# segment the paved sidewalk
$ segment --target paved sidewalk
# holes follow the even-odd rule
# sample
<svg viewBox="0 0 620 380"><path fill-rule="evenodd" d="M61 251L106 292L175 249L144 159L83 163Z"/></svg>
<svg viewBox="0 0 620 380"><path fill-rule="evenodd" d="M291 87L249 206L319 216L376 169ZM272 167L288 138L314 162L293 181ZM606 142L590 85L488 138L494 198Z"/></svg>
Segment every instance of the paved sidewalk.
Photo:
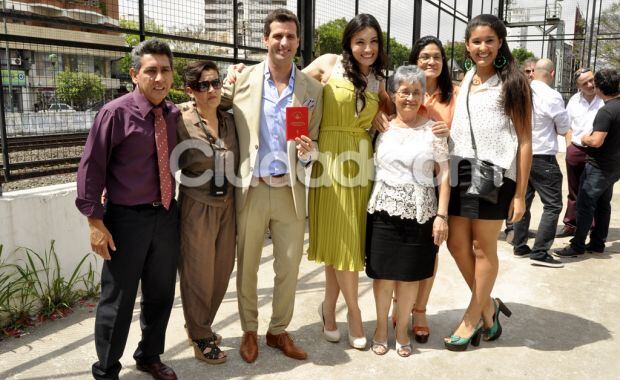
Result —
<svg viewBox="0 0 620 380"><path fill-rule="evenodd" d="M174 368L181 379L267 378L288 379L367 379L386 378L455 379L459 378L502 379L555 379L607 379L618 378L620 350L616 336L620 329L620 283L617 279L620 267L620 187L616 187L609 240L606 252L567 260L564 269L555 269L530 266L529 260L513 258L510 246L503 241L499 243L500 272L493 295L501 298L514 313L510 319L503 317L504 335L496 342L482 342L480 347L461 353L450 352L443 348L442 338L456 326L469 300L469 291L448 251L443 246L439 255L439 270L428 309L431 332L430 341L424 345L414 343L414 354L408 358L399 358L394 349L394 333L390 332L390 351L382 357L371 352L354 350L346 343L346 308L341 296L338 306L338 322L343 339L336 344L326 342L322 337L317 308L322 299L323 283L323 267L302 258L294 317L289 330L295 339L310 354L307 361L297 361L283 356L280 352L266 346L264 336L269 321L273 279L271 244L267 239L259 275L259 356L257 362L247 365L239 356L238 349L242 332L238 321L235 285L236 271L232 276L227 293L213 328L224 337L223 348L230 356L226 364L214 366L195 360L184 333L181 303L178 291L167 333L166 351L161 359ZM85 308L81 308L67 318L39 326L23 338L0 341L0 379L89 378L91 365L96 359L93 338L94 314ZM121 379L149 379L146 375L136 370L132 355L139 339L138 303L124 356ZM374 328L375 312L371 281L362 273L360 277L360 302L366 335L370 341ZM536 228L542 207L537 200L534 205L532 229ZM565 238L556 240L554 247L560 247L569 241Z"/></svg>

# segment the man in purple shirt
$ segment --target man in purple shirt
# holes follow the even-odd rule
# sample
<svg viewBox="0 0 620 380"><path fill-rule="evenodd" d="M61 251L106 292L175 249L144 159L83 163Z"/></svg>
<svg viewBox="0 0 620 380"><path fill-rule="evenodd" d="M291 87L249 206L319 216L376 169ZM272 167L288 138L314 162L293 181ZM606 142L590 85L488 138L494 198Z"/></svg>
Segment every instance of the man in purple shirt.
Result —
<svg viewBox="0 0 620 380"><path fill-rule="evenodd" d="M101 297L96 311L95 342L98 360L92 367L92 374L97 379L117 379L121 368L120 359L124 350L132 317L138 285L141 280L141 319L142 338L134 354L138 369L150 373L155 379L177 379L174 371L160 361L159 355L163 352L165 333L174 298L179 241L178 232L178 211L174 196L174 180L169 169L169 155L176 143L176 120L179 112L173 103L164 100L172 86L172 53L167 44L156 38L141 43L131 51L132 65L130 73L136 88L133 92L109 102L99 111L89 135L78 170L76 207L89 219L91 248L105 260L101 275ZM100 201L105 188L107 201L105 205Z"/></svg>

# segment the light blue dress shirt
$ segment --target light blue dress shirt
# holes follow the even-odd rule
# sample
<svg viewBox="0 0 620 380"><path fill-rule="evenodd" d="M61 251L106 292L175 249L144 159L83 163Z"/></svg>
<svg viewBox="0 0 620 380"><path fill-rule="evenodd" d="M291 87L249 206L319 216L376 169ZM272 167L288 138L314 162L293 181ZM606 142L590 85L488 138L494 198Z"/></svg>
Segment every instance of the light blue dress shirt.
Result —
<svg viewBox="0 0 620 380"><path fill-rule="evenodd" d="M254 176L262 177L285 174L289 172L288 163L286 132L286 107L292 105L295 80L295 68L293 67L287 87L279 95L275 83L271 78L268 64L265 63L262 103L260 122L258 160L254 167Z"/></svg>

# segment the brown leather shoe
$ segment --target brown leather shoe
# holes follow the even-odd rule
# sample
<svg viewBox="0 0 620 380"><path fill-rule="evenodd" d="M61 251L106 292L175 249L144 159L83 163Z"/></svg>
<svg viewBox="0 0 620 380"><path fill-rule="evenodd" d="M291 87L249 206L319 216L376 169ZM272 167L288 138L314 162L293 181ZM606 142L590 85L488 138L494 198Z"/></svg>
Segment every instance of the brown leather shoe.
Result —
<svg viewBox="0 0 620 380"><path fill-rule="evenodd" d="M172 368L160 362L156 362L144 364L138 362L136 363L137 369L143 372L148 372L154 379L161 380L177 380L177 377L175 373Z"/></svg>
<svg viewBox="0 0 620 380"><path fill-rule="evenodd" d="M287 332L276 335L267 332L266 337L266 341L268 346L276 348L281 350L286 356L299 360L305 360L307 357L307 353L301 348L295 345L294 341Z"/></svg>
<svg viewBox="0 0 620 380"><path fill-rule="evenodd" d="M243 335L241 343L240 350L239 348L240 355L246 363L251 363L256 360L258 355L257 334L255 331L246 331Z"/></svg>

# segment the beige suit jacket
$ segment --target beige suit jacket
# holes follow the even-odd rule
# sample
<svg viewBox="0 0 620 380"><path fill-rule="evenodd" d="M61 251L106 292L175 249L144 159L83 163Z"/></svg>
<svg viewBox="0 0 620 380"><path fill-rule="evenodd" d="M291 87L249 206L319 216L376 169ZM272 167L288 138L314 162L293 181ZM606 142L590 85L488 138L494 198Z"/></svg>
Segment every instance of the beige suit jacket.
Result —
<svg viewBox="0 0 620 380"><path fill-rule="evenodd" d="M239 173L241 180L241 186L237 186L235 190L237 211L243 209L252 180L254 170L254 166L258 164L260 118L262 105L265 61L256 65L248 67L238 76L235 84L226 84L222 90L222 99L221 106L226 109L232 107L239 141L240 158ZM314 141L318 140L319 129L322 113L322 85L317 81L295 67L296 72L293 99L293 106L309 105L309 137ZM289 185L292 192L297 217L301 219L306 217L306 201L305 181L306 173L303 165L299 162L294 141L287 141L288 164L290 177Z"/></svg>

